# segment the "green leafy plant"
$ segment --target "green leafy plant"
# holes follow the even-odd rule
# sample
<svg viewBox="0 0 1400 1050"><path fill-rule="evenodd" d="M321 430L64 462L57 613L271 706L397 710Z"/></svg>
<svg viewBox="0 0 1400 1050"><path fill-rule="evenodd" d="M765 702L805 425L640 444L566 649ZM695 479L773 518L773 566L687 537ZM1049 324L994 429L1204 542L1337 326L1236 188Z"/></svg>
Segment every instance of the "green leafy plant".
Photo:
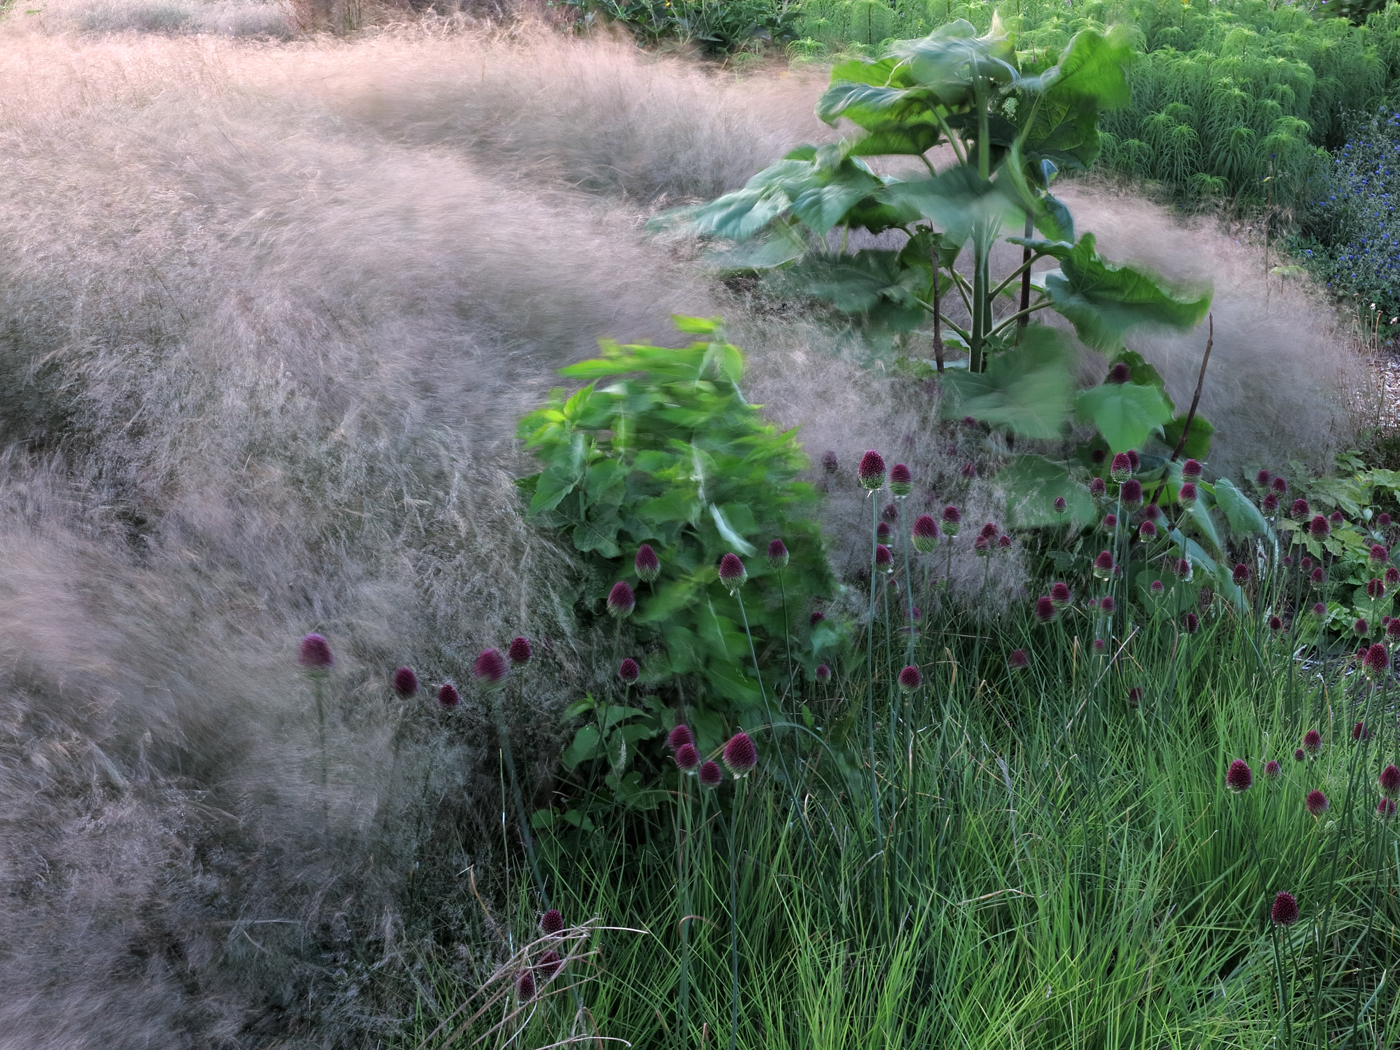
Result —
<svg viewBox="0 0 1400 1050"><path fill-rule="evenodd" d="M637 580L637 609L628 622L642 651L642 680L687 713L702 749L714 746L735 725L778 716L766 710L749 645L768 684L787 683L796 660L812 664L838 640L833 627L820 623L799 653L788 644L816 598L830 596L835 588L815 519L818 492L798 477L809 465L792 431L777 432L740 391L743 357L714 321L677 317L678 328L702 338L682 349L602 342L602 357L566 367L561 375L588 383L572 394L556 390L548 405L521 420L520 436L544 468L521 481L533 522L565 531L594 571L578 610L585 619L600 616L606 589L618 580ZM567 755L574 765L607 754L611 774L622 784L630 758L663 727L656 710L632 703L577 738ZM717 563L730 551L743 558L748 574L745 597L750 636L745 637L738 601L718 579ZM661 566L655 580L641 581L633 557L644 542L654 548ZM781 565L764 557L772 539L781 539L790 553Z"/></svg>

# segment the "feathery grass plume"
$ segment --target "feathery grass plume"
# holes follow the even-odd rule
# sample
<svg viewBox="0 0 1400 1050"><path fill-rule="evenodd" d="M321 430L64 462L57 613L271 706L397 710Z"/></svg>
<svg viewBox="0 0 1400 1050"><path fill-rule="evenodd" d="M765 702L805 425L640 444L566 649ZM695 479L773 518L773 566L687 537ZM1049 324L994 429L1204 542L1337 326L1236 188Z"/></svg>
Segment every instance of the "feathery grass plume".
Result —
<svg viewBox="0 0 1400 1050"><path fill-rule="evenodd" d="M1037 599L1034 606L1034 614L1037 620L1043 623L1050 623L1056 618L1058 611L1056 604L1050 595L1044 595Z"/></svg>
<svg viewBox="0 0 1400 1050"><path fill-rule="evenodd" d="M694 744L693 734L686 724L677 724L669 733L667 739L667 746L674 751L687 744Z"/></svg>
<svg viewBox="0 0 1400 1050"><path fill-rule="evenodd" d="M1189 509L1194 505L1198 498L1198 494L1196 486L1193 482L1184 482L1181 487L1178 493L1178 502L1185 509Z"/></svg>
<svg viewBox="0 0 1400 1050"><path fill-rule="evenodd" d="M649 544L643 543L638 549L634 559L634 569L640 581L649 583L654 581L659 577L661 569L659 559L653 547Z"/></svg>
<svg viewBox="0 0 1400 1050"><path fill-rule="evenodd" d="M880 454L874 450L867 450L863 456L858 466L857 474L860 485L870 491L876 491L883 487L886 477L886 469L884 461Z"/></svg>
<svg viewBox="0 0 1400 1050"><path fill-rule="evenodd" d="M912 474L909 467L902 463L897 463L890 469L889 478L889 485L892 493L898 497L907 497L912 490Z"/></svg>
<svg viewBox="0 0 1400 1050"><path fill-rule="evenodd" d="M1151 540L1156 538L1158 531L1157 526L1150 520L1146 520L1140 524L1138 532L1141 539L1145 541Z"/></svg>
<svg viewBox="0 0 1400 1050"><path fill-rule="evenodd" d="M1107 550L1103 550L1096 558L1093 564L1093 571L1096 578L1106 579L1112 576L1115 568L1115 563L1112 554Z"/></svg>
<svg viewBox="0 0 1400 1050"><path fill-rule="evenodd" d="M1231 762L1225 777L1225 785L1232 792L1239 793L1247 790L1252 786L1253 780L1252 772L1247 763L1242 760L1237 759Z"/></svg>
<svg viewBox="0 0 1400 1050"><path fill-rule="evenodd" d="M1291 509L1291 514L1294 518L1305 519L1311 515L1311 508L1307 500L1301 497L1294 500Z"/></svg>
<svg viewBox="0 0 1400 1050"><path fill-rule="evenodd" d="M824 682L830 679L831 675L831 670L828 665L823 663L817 666L814 673L817 680Z"/></svg>
<svg viewBox="0 0 1400 1050"><path fill-rule="evenodd" d="M1293 895L1285 891L1281 891L1276 895L1270 911L1270 921L1277 926L1291 926L1296 922L1299 916L1299 911L1297 903Z"/></svg>
<svg viewBox="0 0 1400 1050"><path fill-rule="evenodd" d="M1268 624L1269 629L1276 634L1283 630L1285 625L1281 617L1275 615L1270 617Z"/></svg>
<svg viewBox="0 0 1400 1050"><path fill-rule="evenodd" d="M1363 742L1369 740L1371 735L1370 729L1362 720L1354 724L1351 735L1353 742Z"/></svg>
<svg viewBox="0 0 1400 1050"><path fill-rule="evenodd" d="M723 778L721 770L718 764L712 760L707 760L700 767L698 774L699 782L703 788L712 789L717 788L721 783Z"/></svg>
<svg viewBox="0 0 1400 1050"><path fill-rule="evenodd" d="M1131 372L1127 364L1120 362L1112 366L1104 382L1121 385L1128 383L1131 378Z"/></svg>
<svg viewBox="0 0 1400 1050"><path fill-rule="evenodd" d="M789 552L782 540L776 538L769 542L767 550L768 565L776 571L786 567L789 561Z"/></svg>
<svg viewBox="0 0 1400 1050"><path fill-rule="evenodd" d="M1232 573L1232 580L1238 586L1242 586L1251 580L1252 572L1250 566L1243 562L1237 562L1233 568Z"/></svg>
<svg viewBox="0 0 1400 1050"><path fill-rule="evenodd" d="M1294 758L1296 762L1302 762L1305 760L1306 756L1305 752L1303 748L1297 748L1294 753Z"/></svg>
<svg viewBox="0 0 1400 1050"><path fill-rule="evenodd" d="M1288 491L1288 486L1286 480L1280 476L1276 476L1271 483L1271 490L1280 497L1286 495Z"/></svg>
<svg viewBox="0 0 1400 1050"><path fill-rule="evenodd" d="M1103 478L1095 476L1090 482L1089 489L1091 497L1098 498L1104 497L1106 493L1106 486Z"/></svg>
<svg viewBox="0 0 1400 1050"><path fill-rule="evenodd" d="M1189 458L1183 463L1181 472L1183 478L1189 481L1194 481L1199 480L1202 475L1202 464L1193 458Z"/></svg>
<svg viewBox="0 0 1400 1050"><path fill-rule="evenodd" d="M1199 619L1196 613L1188 611L1183 618L1183 628L1187 634L1195 634L1199 629Z"/></svg>
<svg viewBox="0 0 1400 1050"><path fill-rule="evenodd" d="M893 569L892 553L886 545L877 543L875 554L875 566L877 570L886 573L891 573ZM978 542L984 543L983 551L990 548L985 545L985 537L979 537Z"/></svg>
<svg viewBox="0 0 1400 1050"><path fill-rule="evenodd" d="M310 674L326 674L334 663L333 655L326 639L318 633L310 633L303 637L299 645L298 663Z"/></svg>
<svg viewBox="0 0 1400 1050"><path fill-rule="evenodd" d="M536 983L532 969L526 968L518 973L515 980L515 988L518 999L522 1002L527 1002L533 999L536 993Z"/></svg>
<svg viewBox="0 0 1400 1050"><path fill-rule="evenodd" d="M1303 749L1310 755L1315 755L1320 752L1322 744L1322 739L1319 731L1315 729L1311 729L1305 732L1303 740Z"/></svg>
<svg viewBox="0 0 1400 1050"><path fill-rule="evenodd" d="M1067 584L1061 581L1053 582L1050 591L1050 599L1059 607L1063 607L1069 604L1071 600L1071 593Z"/></svg>
<svg viewBox="0 0 1400 1050"><path fill-rule="evenodd" d="M1110 476L1114 482L1122 484L1129 480L1133 473L1130 458L1124 453L1116 453L1113 458L1110 468Z"/></svg>
<svg viewBox="0 0 1400 1050"><path fill-rule="evenodd" d="M912 692L918 689L922 683L922 675L918 667L913 665L905 665L898 674L898 684L902 691Z"/></svg>
<svg viewBox="0 0 1400 1050"><path fill-rule="evenodd" d="M417 676L411 668L405 666L397 669L394 674L392 681L394 692L401 697L406 699L415 695L419 687L419 681Z"/></svg>
<svg viewBox="0 0 1400 1050"><path fill-rule="evenodd" d="M634 590L624 581L617 581L610 591L607 600L607 610L610 615L620 620L631 615L635 608L636 602Z"/></svg>
<svg viewBox="0 0 1400 1050"><path fill-rule="evenodd" d="M1379 775L1378 781L1381 792L1387 797L1400 797L1400 768L1393 764L1388 764Z"/></svg>
<svg viewBox="0 0 1400 1050"><path fill-rule="evenodd" d="M959 509L954 505L946 505L942 512L943 531L951 537L956 537L960 530L961 516Z"/></svg>
<svg viewBox="0 0 1400 1050"><path fill-rule="evenodd" d="M927 554L936 549L939 533L938 527L933 517L928 514L922 514L916 520L912 529L911 542L917 552Z"/></svg>
<svg viewBox="0 0 1400 1050"><path fill-rule="evenodd" d="M629 684L634 683L638 680L640 672L640 667L638 661L633 658L629 657L621 661L618 671L618 677L625 683Z"/></svg>
<svg viewBox="0 0 1400 1050"><path fill-rule="evenodd" d="M1130 478L1120 486L1120 499L1124 507L1132 509L1139 507L1143 501L1143 490L1141 482L1135 478Z"/></svg>
<svg viewBox="0 0 1400 1050"><path fill-rule="evenodd" d="M1316 818L1330 808L1330 802L1321 790L1314 789L1308 793L1305 799L1305 805L1308 812Z"/></svg>
<svg viewBox="0 0 1400 1050"><path fill-rule="evenodd" d="M701 757L696 747L690 743L686 743L675 749L675 762L680 770L687 773L696 769L701 764Z"/></svg>
<svg viewBox="0 0 1400 1050"><path fill-rule="evenodd" d="M1277 495L1270 491L1264 498L1261 503L1262 510L1267 513L1271 514L1278 509L1279 503Z"/></svg>
<svg viewBox="0 0 1400 1050"><path fill-rule="evenodd" d="M523 666L529 663L533 655L533 651L529 639L524 636L516 636L510 642L507 649L507 655L512 665Z"/></svg>
<svg viewBox="0 0 1400 1050"><path fill-rule="evenodd" d="M480 683L490 686L500 685L505 679L509 670L507 662L498 649L489 648L478 654L473 666L473 678Z"/></svg>
<svg viewBox="0 0 1400 1050"><path fill-rule="evenodd" d="M839 468L839 460L834 450L827 449L823 454L821 458L822 468L829 474L834 474L838 472Z"/></svg>
<svg viewBox="0 0 1400 1050"><path fill-rule="evenodd" d="M1327 518L1320 514L1313 517L1309 525L1309 531L1315 537L1327 537L1330 533L1330 526Z"/></svg>
<svg viewBox="0 0 1400 1050"><path fill-rule="evenodd" d="M1263 773L1265 780L1272 782L1278 780L1281 775L1281 766L1279 762L1273 759L1266 761L1264 766Z"/></svg>
<svg viewBox="0 0 1400 1050"><path fill-rule="evenodd" d="M1007 661L1007 665L1010 670L1015 671L1025 669L1029 663L1029 653L1023 648L1019 648L1012 651L1008 656Z"/></svg>
<svg viewBox="0 0 1400 1050"><path fill-rule="evenodd" d="M1269 471L1262 469L1257 472L1255 479L1255 485L1264 490L1268 488L1272 479L1272 476Z"/></svg>
<svg viewBox="0 0 1400 1050"><path fill-rule="evenodd" d="M1353 631L1356 636L1363 637L1370 635L1370 629L1368 621L1364 618L1357 618L1353 624Z"/></svg>
<svg viewBox="0 0 1400 1050"><path fill-rule="evenodd" d="M742 562L736 554L727 553L721 558L718 570L719 580L734 594L747 580L747 572Z"/></svg>
<svg viewBox="0 0 1400 1050"><path fill-rule="evenodd" d="M1382 544L1374 544L1370 547L1368 558L1371 564L1377 566L1384 565L1388 560L1388 551Z"/></svg>
<svg viewBox="0 0 1400 1050"><path fill-rule="evenodd" d="M565 926L561 912L557 909L552 908L545 911L541 916L539 922L539 928L546 936L556 936L564 930Z"/></svg>
<svg viewBox="0 0 1400 1050"><path fill-rule="evenodd" d="M1375 600L1383 597L1386 592L1386 588L1382 580L1378 578L1370 578L1366 584L1366 593L1370 599Z"/></svg>
<svg viewBox="0 0 1400 1050"><path fill-rule="evenodd" d="M877 524L876 535L877 541L884 543L889 543L892 534L890 526L887 522L882 521Z"/></svg>
<svg viewBox="0 0 1400 1050"><path fill-rule="evenodd" d="M437 694L437 702L442 708L451 709L460 706L461 702L460 693L452 683L443 683L439 688Z"/></svg>
<svg viewBox="0 0 1400 1050"><path fill-rule="evenodd" d="M1389 822L1395 817L1397 808L1396 802L1392 799L1388 798L1383 798L1377 801L1376 811L1377 815L1382 821Z"/></svg>

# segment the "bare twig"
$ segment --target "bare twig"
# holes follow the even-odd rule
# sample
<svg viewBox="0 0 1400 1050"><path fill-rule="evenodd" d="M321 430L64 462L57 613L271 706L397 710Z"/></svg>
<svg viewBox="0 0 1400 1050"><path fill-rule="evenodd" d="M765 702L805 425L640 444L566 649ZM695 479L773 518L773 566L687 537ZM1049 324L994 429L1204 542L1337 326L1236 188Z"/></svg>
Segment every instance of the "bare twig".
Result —
<svg viewBox="0 0 1400 1050"><path fill-rule="evenodd" d="M1198 406L1203 386L1204 377L1213 345L1213 314L1208 314L1208 337L1194 394L1181 435L1168 461L1174 463L1185 446ZM1165 478L1160 484L1151 501L1154 505L1158 502L1165 488Z"/></svg>

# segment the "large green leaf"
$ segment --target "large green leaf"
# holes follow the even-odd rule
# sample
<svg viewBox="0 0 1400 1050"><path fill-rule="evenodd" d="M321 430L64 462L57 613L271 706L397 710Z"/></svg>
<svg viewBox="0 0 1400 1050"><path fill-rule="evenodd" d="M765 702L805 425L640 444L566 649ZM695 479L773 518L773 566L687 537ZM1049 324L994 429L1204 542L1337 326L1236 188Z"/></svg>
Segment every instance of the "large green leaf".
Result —
<svg viewBox="0 0 1400 1050"><path fill-rule="evenodd" d="M1083 422L1092 422L1114 452L1123 452L1143 444L1149 435L1172 417L1172 406L1161 390L1154 386L1146 386L1133 383L1105 383L1081 392L1076 399L1076 418Z"/></svg>
<svg viewBox="0 0 1400 1050"><path fill-rule="evenodd" d="M1032 326L1025 331L1021 347L994 356L985 372L950 371L942 377L945 395L942 412L949 418L968 416L994 426L1004 427L1023 437L1045 439L1061 436L1069 409L1072 382L1068 368L1068 355L1056 331L1042 326Z"/></svg>
<svg viewBox="0 0 1400 1050"><path fill-rule="evenodd" d="M1007 515L1009 524L1022 527L1049 526L1073 522L1082 526L1097 518L1096 506L1086 487L1071 474L1066 464L1037 455L1022 455L997 475L997 481L1007 494ZM1058 496L1066 502L1065 511L1057 511L1053 503Z"/></svg>
<svg viewBox="0 0 1400 1050"><path fill-rule="evenodd" d="M1045 274L1045 288L1056 310L1070 320L1081 340L1095 349L1110 352L1121 348L1125 331L1136 325L1153 324L1184 330L1194 327L1204 318L1212 299L1209 290L1179 291L1167 289L1154 275L1126 266L1112 266L1097 255L1093 234L1085 234L1062 262L1060 271Z"/></svg>
<svg viewBox="0 0 1400 1050"><path fill-rule="evenodd" d="M966 102L972 94L975 82L980 79L999 85L1009 84L1018 77L1013 43L1003 30L999 20L994 14L989 32L979 37L970 22L960 19L944 24L922 39L893 41L888 53L902 62L915 82L930 89L942 104L951 106Z"/></svg>
<svg viewBox="0 0 1400 1050"><path fill-rule="evenodd" d="M911 218L927 219L943 229L950 239L959 243L965 241L978 221L1018 223L1024 213L1017 202L1015 188L982 178L971 165L959 165L934 176L906 181L892 181L874 195L876 199L909 213Z"/></svg>
<svg viewBox="0 0 1400 1050"><path fill-rule="evenodd" d="M1216 501L1226 516L1232 532L1238 536L1256 534L1272 538L1273 532L1257 507L1228 479L1222 478L1213 483L1213 493Z"/></svg>
<svg viewBox="0 0 1400 1050"><path fill-rule="evenodd" d="M1190 430L1187 434L1187 439L1180 453L1187 458L1202 460L1209 458L1211 440L1216 428L1204 417L1198 414L1192 418ZM1163 441L1168 448L1175 449L1185 431L1186 415L1180 415L1163 426Z"/></svg>

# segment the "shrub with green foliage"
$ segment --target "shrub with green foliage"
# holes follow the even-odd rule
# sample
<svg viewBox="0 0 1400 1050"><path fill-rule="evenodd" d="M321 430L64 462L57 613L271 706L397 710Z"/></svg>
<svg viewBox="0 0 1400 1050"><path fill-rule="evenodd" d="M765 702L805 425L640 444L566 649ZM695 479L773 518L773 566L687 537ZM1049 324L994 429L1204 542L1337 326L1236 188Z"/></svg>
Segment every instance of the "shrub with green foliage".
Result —
<svg viewBox="0 0 1400 1050"><path fill-rule="evenodd" d="M603 615L603 601L616 580L637 587L637 607L629 622L641 647L642 684L656 688L688 714L701 745L711 746L736 726L769 716L750 655L751 639L765 680L789 676L787 638L794 628L805 625L814 600L831 596L835 588L814 517L819 494L797 476L810 466L792 431L778 433L741 393L742 352L726 341L716 321L677 317L679 328L702 338L682 349L603 342L603 357L566 367L560 374L589 383L569 396L557 390L548 405L521 420L520 435L545 468L519 483L530 502L531 521L568 532L575 547L586 555L594 576L579 598L579 614L586 620ZM608 755L619 785L641 788L640 771L622 775L622 741L630 747L663 731L658 710L603 715L605 734L627 720L629 736L575 740L574 764ZM718 579L717 564L730 551L742 557L749 576L740 602ZM642 543L653 545L661 566L653 581L641 581L633 558ZM813 667L822 649L836 641L832 627L817 625L802 658ZM766 547L776 537L790 552L785 565L769 564Z"/></svg>

